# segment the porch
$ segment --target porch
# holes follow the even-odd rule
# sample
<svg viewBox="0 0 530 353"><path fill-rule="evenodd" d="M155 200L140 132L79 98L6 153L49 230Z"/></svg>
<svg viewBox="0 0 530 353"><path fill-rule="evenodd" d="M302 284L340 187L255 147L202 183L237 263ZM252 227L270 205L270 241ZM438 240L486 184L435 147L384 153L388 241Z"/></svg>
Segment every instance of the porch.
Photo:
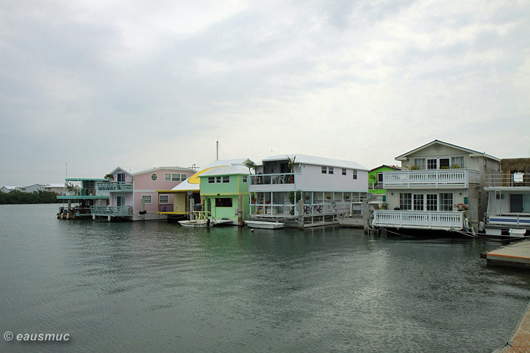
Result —
<svg viewBox="0 0 530 353"><path fill-rule="evenodd" d="M392 171L383 173L383 188L388 189L394 187L402 188L405 187L456 187L460 187L467 188L471 185L476 185L480 184L480 175L479 171L466 169L442 169L440 170L425 170L403 171Z"/></svg>
<svg viewBox="0 0 530 353"><path fill-rule="evenodd" d="M133 208L130 206L91 206L90 208L93 216L119 217L133 217Z"/></svg>
<svg viewBox="0 0 530 353"><path fill-rule="evenodd" d="M463 229L464 225L464 212L458 212L414 211L403 211L377 210L374 213L373 227L377 227L400 228L419 229L458 230Z"/></svg>
<svg viewBox="0 0 530 353"><path fill-rule="evenodd" d="M131 182L102 182L97 184L98 191L99 190L101 190L113 192L121 191L122 192L132 192L133 190L133 183Z"/></svg>

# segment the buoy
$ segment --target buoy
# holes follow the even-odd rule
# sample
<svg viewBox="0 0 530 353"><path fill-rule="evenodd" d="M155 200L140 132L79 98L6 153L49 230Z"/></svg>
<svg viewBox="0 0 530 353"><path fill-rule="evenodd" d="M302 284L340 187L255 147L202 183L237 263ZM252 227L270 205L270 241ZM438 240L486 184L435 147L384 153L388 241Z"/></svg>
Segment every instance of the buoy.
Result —
<svg viewBox="0 0 530 353"><path fill-rule="evenodd" d="M254 232L254 229L251 229L251 232Z"/></svg>

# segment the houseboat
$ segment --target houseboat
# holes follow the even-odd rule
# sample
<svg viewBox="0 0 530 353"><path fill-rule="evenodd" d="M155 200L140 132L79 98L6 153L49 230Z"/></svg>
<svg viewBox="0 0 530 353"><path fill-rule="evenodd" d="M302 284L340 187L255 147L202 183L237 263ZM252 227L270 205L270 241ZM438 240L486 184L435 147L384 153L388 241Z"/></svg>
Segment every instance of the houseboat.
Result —
<svg viewBox="0 0 530 353"><path fill-rule="evenodd" d="M92 206L92 214L96 217L106 217L110 220L115 219L120 219L136 221L141 220L153 220L164 219L166 216L158 214L160 210L164 210L172 208L173 204L173 195L159 195L157 192L158 189L172 188L178 185L196 172L192 169L179 167L165 167L155 168L135 173L131 173L120 167L118 167L107 175L107 181L98 183L98 190L106 190L109 194L109 204L105 206L96 205Z"/></svg>
<svg viewBox="0 0 530 353"><path fill-rule="evenodd" d="M500 159L487 154L438 140L435 140L396 157L397 161L401 162L401 171L383 171L383 187L386 191L386 210L378 210L374 212L373 227L382 228L456 231L468 234L476 233L479 223L483 219L487 204L487 198L484 189L486 175L500 170Z"/></svg>
<svg viewBox="0 0 530 353"><path fill-rule="evenodd" d="M368 169L355 162L299 154L273 156L263 159L262 164L255 167L255 174L250 175L250 183L249 190L251 194L250 212L249 217L251 221L274 222L283 223L287 227L308 227L337 224L339 219L350 212L352 202L360 202L366 198L368 191Z"/></svg>
<svg viewBox="0 0 530 353"><path fill-rule="evenodd" d="M108 179L82 178L67 178L65 181L65 190L63 194L57 196L57 200L61 200L67 204L65 205L61 205L57 217L61 219L91 219L93 216L93 207L104 207L108 206L109 196L109 192L104 188L99 190L98 185L101 183L108 183Z"/></svg>
<svg viewBox="0 0 530 353"><path fill-rule="evenodd" d="M486 235L499 237L518 238L524 238L530 235L530 158L521 158L517 159L501 159L501 172L495 172L486 176L486 185L485 189L488 193L488 205L485 220L485 229Z"/></svg>

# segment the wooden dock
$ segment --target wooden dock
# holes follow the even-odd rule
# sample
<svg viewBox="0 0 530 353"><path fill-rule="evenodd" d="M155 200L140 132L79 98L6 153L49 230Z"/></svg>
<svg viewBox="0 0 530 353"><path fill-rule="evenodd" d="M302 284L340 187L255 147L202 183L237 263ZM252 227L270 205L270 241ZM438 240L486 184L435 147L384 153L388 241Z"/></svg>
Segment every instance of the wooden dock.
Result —
<svg viewBox="0 0 530 353"><path fill-rule="evenodd" d="M487 265L495 265L515 267L530 268L530 241L525 240L518 243L506 246L496 249L482 253L480 257L487 259Z"/></svg>
<svg viewBox="0 0 530 353"><path fill-rule="evenodd" d="M528 305L526 310L523 316L519 322L510 339L504 346L493 352L495 353L502 353L525 352L530 352L530 305Z"/></svg>

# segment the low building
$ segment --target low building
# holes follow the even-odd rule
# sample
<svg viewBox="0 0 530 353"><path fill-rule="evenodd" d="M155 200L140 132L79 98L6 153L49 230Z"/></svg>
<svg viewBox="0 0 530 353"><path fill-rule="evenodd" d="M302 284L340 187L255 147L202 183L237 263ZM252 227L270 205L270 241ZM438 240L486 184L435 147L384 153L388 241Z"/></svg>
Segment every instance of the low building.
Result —
<svg viewBox="0 0 530 353"><path fill-rule="evenodd" d="M250 194L249 193L249 168L243 165L231 165L212 168L200 175L200 191L202 207L207 217L212 218L214 224L227 224L243 226L243 221L247 218L249 211Z"/></svg>
<svg viewBox="0 0 530 353"><path fill-rule="evenodd" d="M65 185L61 183L49 183L44 186L44 190L48 192L53 192L59 195L63 194L65 191Z"/></svg>
<svg viewBox="0 0 530 353"><path fill-rule="evenodd" d="M4 193L8 193L16 190L17 187L15 186L4 186L0 188L0 191Z"/></svg>

